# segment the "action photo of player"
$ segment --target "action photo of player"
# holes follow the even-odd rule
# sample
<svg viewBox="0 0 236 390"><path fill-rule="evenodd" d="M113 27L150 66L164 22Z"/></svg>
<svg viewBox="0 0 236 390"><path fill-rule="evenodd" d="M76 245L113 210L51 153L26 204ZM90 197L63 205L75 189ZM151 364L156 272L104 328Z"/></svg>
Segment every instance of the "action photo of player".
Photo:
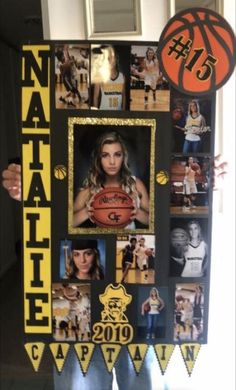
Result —
<svg viewBox="0 0 236 390"><path fill-rule="evenodd" d="M70 108L85 109L89 109L89 48L87 44L81 45L71 44L55 45L55 105L57 109L66 109Z"/></svg>
<svg viewBox="0 0 236 390"><path fill-rule="evenodd" d="M186 158L173 155L171 165L171 201L170 208L171 214L208 214L209 210L209 199L210 179L211 163L209 157L201 157L191 156Z"/></svg>
<svg viewBox="0 0 236 390"><path fill-rule="evenodd" d="M125 235L123 236L118 236L117 240L116 251L116 279L117 283L154 283L155 271L155 235Z"/></svg>
<svg viewBox="0 0 236 390"><path fill-rule="evenodd" d="M143 46L131 46L131 61L130 66L131 82L130 86L131 92L131 97L130 110L139 110L162 111L169 111L169 94L168 85L160 69L158 60L156 55L157 47L155 46L151 47Z"/></svg>
<svg viewBox="0 0 236 390"><path fill-rule="evenodd" d="M202 341L203 336L204 332L203 322L204 302L204 289L202 284L189 283L189 284L176 284L175 299L174 326L174 341Z"/></svg>

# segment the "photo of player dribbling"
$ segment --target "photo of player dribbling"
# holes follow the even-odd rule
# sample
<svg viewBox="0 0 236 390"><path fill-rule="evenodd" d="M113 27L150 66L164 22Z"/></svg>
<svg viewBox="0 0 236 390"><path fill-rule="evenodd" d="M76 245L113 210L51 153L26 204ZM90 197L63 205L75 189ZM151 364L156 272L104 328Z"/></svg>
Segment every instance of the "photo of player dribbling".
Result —
<svg viewBox="0 0 236 390"><path fill-rule="evenodd" d="M91 293L89 284L85 284L57 283L52 284L52 302L53 300L52 309L53 321L52 325L53 331L53 338L58 341L68 340L69 341L89 341L91 336L90 324L91 322L91 303L90 299Z"/></svg>
<svg viewBox="0 0 236 390"><path fill-rule="evenodd" d="M171 204L170 208L171 214L184 214L188 215L195 214L207 214L209 211L209 200L210 178L210 172L211 166L209 157L197 157L193 156L187 157L181 157L173 156L171 164Z"/></svg>
<svg viewBox="0 0 236 390"><path fill-rule="evenodd" d="M176 284L175 299L174 326L174 341L202 341L203 337L203 324L204 302L204 289L202 284L197 284L194 283L190 284Z"/></svg>
<svg viewBox="0 0 236 390"><path fill-rule="evenodd" d="M123 236L118 236L117 240L116 251L116 283L154 283L155 273L155 263L156 259L155 254L155 235L125 235Z"/></svg>
<svg viewBox="0 0 236 390"><path fill-rule="evenodd" d="M82 44L78 45L74 44L55 45L55 105L57 109L89 109L89 48L88 44Z"/></svg>
<svg viewBox="0 0 236 390"><path fill-rule="evenodd" d="M156 55L157 49L156 45L152 47L142 46L131 46L130 81L130 110L164 111L169 111L169 95L168 84L163 75L160 69L158 60Z"/></svg>

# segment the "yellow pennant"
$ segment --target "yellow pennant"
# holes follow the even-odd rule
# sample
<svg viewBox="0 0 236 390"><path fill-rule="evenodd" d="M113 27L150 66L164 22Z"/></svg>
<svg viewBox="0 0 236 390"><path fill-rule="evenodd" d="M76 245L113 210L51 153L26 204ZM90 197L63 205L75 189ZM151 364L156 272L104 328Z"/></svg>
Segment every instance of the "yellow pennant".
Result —
<svg viewBox="0 0 236 390"><path fill-rule="evenodd" d="M144 360L149 346L146 344L129 344L127 347L132 361L136 372L138 374L140 371Z"/></svg>
<svg viewBox="0 0 236 390"><path fill-rule="evenodd" d="M37 373L41 361L45 346L45 344L41 342L37 342L33 343L26 343L24 346L30 359L34 369Z"/></svg>
<svg viewBox="0 0 236 390"><path fill-rule="evenodd" d="M188 343L184 344L181 344L180 347L181 352L187 369L189 376L191 375L194 365L198 355L199 351L201 347L201 344L194 343L190 344L186 344Z"/></svg>
<svg viewBox="0 0 236 390"><path fill-rule="evenodd" d="M112 344L108 343L110 344L105 344L101 345L101 349L106 365L109 372L111 372L117 359L121 349L121 345L117 344Z"/></svg>
<svg viewBox="0 0 236 390"><path fill-rule="evenodd" d="M92 343L86 343L80 344L82 343L76 343L78 344L74 344L74 346L82 371L84 375L86 374L92 357L94 351L95 345Z"/></svg>
<svg viewBox="0 0 236 390"><path fill-rule="evenodd" d="M55 362L57 368L59 372L61 372L63 368L67 355L69 350L70 344L66 343L50 343L49 346Z"/></svg>
<svg viewBox="0 0 236 390"><path fill-rule="evenodd" d="M170 359L174 350L175 346L174 344L156 344L154 347L155 351L160 367L162 374L163 376L165 372Z"/></svg>

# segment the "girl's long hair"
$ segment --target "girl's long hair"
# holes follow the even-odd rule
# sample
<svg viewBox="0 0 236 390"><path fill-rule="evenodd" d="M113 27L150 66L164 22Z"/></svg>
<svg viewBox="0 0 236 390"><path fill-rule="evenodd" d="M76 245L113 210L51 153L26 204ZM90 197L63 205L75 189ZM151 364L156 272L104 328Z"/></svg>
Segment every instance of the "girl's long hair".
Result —
<svg viewBox="0 0 236 390"><path fill-rule="evenodd" d="M197 113L200 114L200 108L199 103L197 99L193 99L189 102L188 107L188 115L192 116L190 115L192 114L191 109L191 104L195 104L197 108Z"/></svg>
<svg viewBox="0 0 236 390"><path fill-rule="evenodd" d="M89 188L92 193L96 193L104 186L106 179L106 175L102 167L101 162L102 149L105 144L119 143L121 146L123 154L123 160L122 165L120 171L120 187L128 193L132 193L136 192L135 179L132 177L128 162L128 152L123 140L120 135L116 132L110 132L108 133L104 133L98 140L95 148L92 154L92 162L89 171L88 176L85 180L83 184L84 188Z"/></svg>

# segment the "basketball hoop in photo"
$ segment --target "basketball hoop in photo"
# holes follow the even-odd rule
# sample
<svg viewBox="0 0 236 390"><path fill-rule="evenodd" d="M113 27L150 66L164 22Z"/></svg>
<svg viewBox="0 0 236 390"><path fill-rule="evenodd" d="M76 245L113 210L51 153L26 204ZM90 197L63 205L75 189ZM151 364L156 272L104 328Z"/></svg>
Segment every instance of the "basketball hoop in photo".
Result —
<svg viewBox="0 0 236 390"><path fill-rule="evenodd" d="M162 71L167 80L177 89L184 93L199 95L206 94L214 92L226 83L233 71L235 64L236 42L235 36L231 27L225 19L217 13L209 9L201 8L189 8L178 13L168 22L161 35L158 47L158 58L161 65Z"/></svg>

